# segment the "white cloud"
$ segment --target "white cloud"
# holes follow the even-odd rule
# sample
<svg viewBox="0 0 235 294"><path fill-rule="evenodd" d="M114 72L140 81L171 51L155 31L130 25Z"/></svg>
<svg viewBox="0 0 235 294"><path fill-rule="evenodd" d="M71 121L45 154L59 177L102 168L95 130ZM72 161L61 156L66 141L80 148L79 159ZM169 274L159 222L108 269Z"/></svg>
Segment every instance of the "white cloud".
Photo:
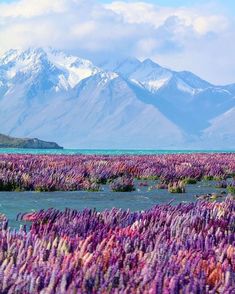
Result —
<svg viewBox="0 0 235 294"><path fill-rule="evenodd" d="M148 24L153 26L157 28L165 23L169 17L177 17L185 27L192 27L194 31L200 34L205 34L209 32L217 32L226 29L228 25L228 21L226 17L222 15L213 14L212 12L208 12L208 9L203 12L202 7L188 8L175 8L163 7L155 5L142 2L134 3L118 2L114 2L105 6L115 12L121 16L125 22L135 24Z"/></svg>
<svg viewBox="0 0 235 294"><path fill-rule="evenodd" d="M52 0L54 1L42 0L38 1L38 0L24 0L16 2L9 4L1 4L0 16L3 17L22 17L27 18L34 17L50 13L63 13L68 8L66 4L67 1L63 0Z"/></svg>
<svg viewBox="0 0 235 294"><path fill-rule="evenodd" d="M94 0L19 0L11 3L0 4L0 52L12 48L34 46L50 46L73 51L86 57L93 56L103 56L107 57L119 55L123 56L132 55L141 58L152 58L166 66L178 69L189 69L213 82L230 82L235 81L234 71L235 63L233 56L235 48L231 41L235 36L233 22L226 14L207 4L202 6L183 8L164 7L144 2L114 2L110 4L103 5ZM227 66L222 70L223 76L217 73L221 67L221 63Z"/></svg>

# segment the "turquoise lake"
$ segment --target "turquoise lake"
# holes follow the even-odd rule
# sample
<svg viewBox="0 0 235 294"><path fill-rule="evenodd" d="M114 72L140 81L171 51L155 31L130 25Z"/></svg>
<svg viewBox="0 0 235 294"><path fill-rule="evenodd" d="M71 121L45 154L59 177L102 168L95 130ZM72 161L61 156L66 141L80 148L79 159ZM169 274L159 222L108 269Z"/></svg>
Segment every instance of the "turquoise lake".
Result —
<svg viewBox="0 0 235 294"><path fill-rule="evenodd" d="M195 185L187 185L186 189L186 193L180 194L172 194L165 190L158 190L156 189L148 191L148 187L139 187L136 182L137 191L129 192L111 192L108 185L102 187L102 191L96 192L81 191L65 192L44 192L40 193L36 192L0 192L0 212L5 214L9 220L10 227L18 228L20 223L16 218L17 214L20 213L35 211L42 209L54 208L62 210L69 208L80 210L87 208L94 209L101 211L114 208L129 209L132 211L146 210L155 205L172 203L172 205L176 205L182 202L187 203L197 201L196 195L212 193L222 194L224 189L216 189L214 183L206 181L202 182L199 182ZM151 182L150 186L155 183ZM224 199L224 196L219 199Z"/></svg>
<svg viewBox="0 0 235 294"><path fill-rule="evenodd" d="M137 155L142 155L146 154L150 155L167 154L175 154L188 153L186 154L195 153L228 153L226 152L232 153L230 152L235 153L235 150L111 150L113 149L107 150L75 149L50 149L52 150L44 149L20 149L0 148L0 154L8 153L15 154L56 154L73 155L78 154L91 155L96 154L101 155L99 154L112 155L120 155L124 154Z"/></svg>

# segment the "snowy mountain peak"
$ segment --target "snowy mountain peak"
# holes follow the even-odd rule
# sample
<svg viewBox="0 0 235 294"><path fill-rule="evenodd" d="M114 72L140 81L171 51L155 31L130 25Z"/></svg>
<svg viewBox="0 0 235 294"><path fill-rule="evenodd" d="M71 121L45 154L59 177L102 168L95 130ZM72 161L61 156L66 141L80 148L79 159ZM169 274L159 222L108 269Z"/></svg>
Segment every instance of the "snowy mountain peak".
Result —
<svg viewBox="0 0 235 294"><path fill-rule="evenodd" d="M129 77L127 76L142 64L141 63L137 58L128 57L128 58L116 60L110 60L102 62L98 65L104 70L107 71L115 72L125 77Z"/></svg>
<svg viewBox="0 0 235 294"><path fill-rule="evenodd" d="M46 75L53 83L55 88L62 88L66 89L75 87L80 81L91 76L103 71L95 66L88 60L66 54L61 51L48 48L31 48L26 50L11 50L5 53L0 59L0 70L7 78L16 82L16 77L20 78L21 83L24 75L26 81L28 82L30 77L37 77L40 81L40 75Z"/></svg>
<svg viewBox="0 0 235 294"><path fill-rule="evenodd" d="M67 77L67 80L71 88L75 87L79 82L102 71L102 70L94 65L91 61L74 56L66 54L63 52L58 50L48 49L47 51L47 55L49 59L55 66L63 71Z"/></svg>
<svg viewBox="0 0 235 294"><path fill-rule="evenodd" d="M27 60L32 59L36 60L39 59L46 54L44 50L41 48L30 48L26 50L25 51L20 49L12 49L6 52L1 56L0 57L1 63L6 64L7 64L14 61L14 62Z"/></svg>
<svg viewBox="0 0 235 294"><path fill-rule="evenodd" d="M115 61L107 61L97 66L90 61L50 48L32 48L25 50L11 50L0 56L0 132L17 136L39 137L48 141L57 141L65 147L96 148L168 148L172 146L176 148L189 147L193 139L199 146L214 148L222 137L229 144L233 135L235 100L235 85L221 86L215 86L203 80L192 73L186 71L178 72L162 67L150 59L142 61L135 58L127 58Z"/></svg>
<svg viewBox="0 0 235 294"><path fill-rule="evenodd" d="M116 72L122 76L130 80L141 87L143 87L152 93L155 93L161 89L161 88L173 83L181 90L192 94L193 95L198 92L213 85L203 80L197 76L190 72L185 71L177 72L161 66L150 59L146 59L142 62L135 58L126 58L126 59L115 61L110 62L106 62L100 65L104 70L110 70Z"/></svg>

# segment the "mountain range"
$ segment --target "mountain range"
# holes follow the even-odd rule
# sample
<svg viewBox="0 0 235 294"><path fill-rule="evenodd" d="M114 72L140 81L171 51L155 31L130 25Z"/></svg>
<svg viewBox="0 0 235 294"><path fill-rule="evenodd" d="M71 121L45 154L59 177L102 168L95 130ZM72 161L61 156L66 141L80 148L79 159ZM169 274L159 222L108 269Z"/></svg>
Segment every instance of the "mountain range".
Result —
<svg viewBox="0 0 235 294"><path fill-rule="evenodd" d="M88 60L73 56L59 50L39 48L31 48L27 50L11 50L0 56L0 133L20 137L38 137L47 141L55 141L66 148L138 149L235 149L235 84L222 86L213 85L190 72L184 71L178 72L162 67L149 59L142 61L135 58L128 58L120 60L108 60L99 64L95 64Z"/></svg>

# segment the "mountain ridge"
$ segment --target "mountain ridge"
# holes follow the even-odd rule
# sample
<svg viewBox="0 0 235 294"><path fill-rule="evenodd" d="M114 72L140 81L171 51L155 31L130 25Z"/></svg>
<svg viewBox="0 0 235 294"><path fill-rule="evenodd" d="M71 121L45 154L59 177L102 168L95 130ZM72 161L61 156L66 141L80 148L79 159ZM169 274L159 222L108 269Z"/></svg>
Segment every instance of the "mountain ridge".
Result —
<svg viewBox="0 0 235 294"><path fill-rule="evenodd" d="M229 128L229 123L225 123L223 132L218 125L218 120L226 120L228 116L223 115L235 107L235 84L223 86L216 86L187 71L178 72L162 67L148 58L142 62L135 58L128 58L121 61L104 63L95 65L91 61L67 54L61 51L52 49L34 48L23 51L12 50L0 58L0 132L22 137L40 137L57 142L64 146L74 148L148 148L152 149L165 148L172 146L179 148L190 148L196 146L208 146L208 148L219 146L225 135L228 147L232 143L235 148L235 142L227 138L231 131L225 131Z"/></svg>

